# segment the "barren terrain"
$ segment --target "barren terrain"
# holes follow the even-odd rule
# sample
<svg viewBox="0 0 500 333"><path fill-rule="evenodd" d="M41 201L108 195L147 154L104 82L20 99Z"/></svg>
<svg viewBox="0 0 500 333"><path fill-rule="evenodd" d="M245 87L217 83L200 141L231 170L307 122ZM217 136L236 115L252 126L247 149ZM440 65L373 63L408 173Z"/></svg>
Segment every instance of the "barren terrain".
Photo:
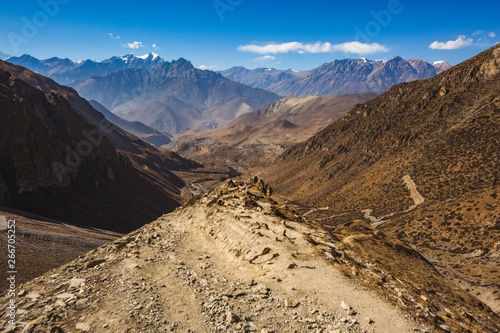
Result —
<svg viewBox="0 0 500 333"><path fill-rule="evenodd" d="M4 318L0 322L5 332L24 331L83 332L383 332L477 331L489 332L499 328L497 317L479 301L446 281L422 257L402 243L390 238L361 222L351 223L330 232L301 219L288 210L286 202L272 195L272 188L256 179L245 183L229 181L195 201L122 238L96 249L74 261L20 286L18 320L17 327L8 326ZM412 263L406 271L400 267ZM9 301L4 295L0 303Z"/></svg>

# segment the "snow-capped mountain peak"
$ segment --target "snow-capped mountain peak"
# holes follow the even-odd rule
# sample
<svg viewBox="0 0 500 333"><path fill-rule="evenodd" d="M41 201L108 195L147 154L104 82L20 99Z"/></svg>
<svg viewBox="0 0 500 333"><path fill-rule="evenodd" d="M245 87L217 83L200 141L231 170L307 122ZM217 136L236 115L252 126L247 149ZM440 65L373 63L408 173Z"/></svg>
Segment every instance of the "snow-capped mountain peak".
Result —
<svg viewBox="0 0 500 333"><path fill-rule="evenodd" d="M154 53L155 52L151 52L151 53L140 56L135 56L135 58L142 59L142 60L146 60L150 58L151 58L152 61L157 60L155 59L159 58L159 55Z"/></svg>

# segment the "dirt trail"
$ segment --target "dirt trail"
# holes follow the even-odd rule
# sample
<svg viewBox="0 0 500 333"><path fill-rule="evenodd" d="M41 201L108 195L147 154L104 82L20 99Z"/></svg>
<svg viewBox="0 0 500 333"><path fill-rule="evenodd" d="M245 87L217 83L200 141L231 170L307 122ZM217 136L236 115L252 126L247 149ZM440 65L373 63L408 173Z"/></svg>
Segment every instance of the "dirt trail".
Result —
<svg viewBox="0 0 500 333"><path fill-rule="evenodd" d="M405 211L403 212L408 212L414 209L420 205L424 203L425 199L423 197L418 191L416 187L416 185L412 178L408 175L403 176L403 180L405 183L410 192L410 196L414 201L414 205L413 205Z"/></svg>
<svg viewBox="0 0 500 333"><path fill-rule="evenodd" d="M410 196L415 203L407 209L403 211L397 212L393 212L378 218L372 215L373 210L369 209L363 210L364 216L365 219L370 220L372 227L378 227L382 225L387 222L388 222L388 218L392 217L397 214L406 213L416 209L419 205L423 204L425 200L423 196L419 193L413 180L408 174L403 177L403 181L407 187L410 192Z"/></svg>

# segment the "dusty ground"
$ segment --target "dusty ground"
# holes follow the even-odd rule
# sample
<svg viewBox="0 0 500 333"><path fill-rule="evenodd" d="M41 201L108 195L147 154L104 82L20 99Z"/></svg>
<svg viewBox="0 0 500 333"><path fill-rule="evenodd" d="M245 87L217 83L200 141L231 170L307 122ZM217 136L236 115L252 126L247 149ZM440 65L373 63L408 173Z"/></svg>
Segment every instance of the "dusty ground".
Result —
<svg viewBox="0 0 500 333"><path fill-rule="evenodd" d="M386 223L393 220L399 221L409 219L414 221L411 232L415 235L430 235L437 239L448 237L455 242L454 246L441 246L435 245L438 241L432 242L428 241L424 242L417 239L402 238L409 243L430 262L435 266L438 271L452 282L479 299L491 308L495 313L500 314L500 242L495 238L493 232L499 228L485 223L486 227L482 228L473 228L457 224L455 229L449 227L445 233L438 233L429 226L433 225L429 221L433 219L432 214L423 214L417 210L426 203L426 199L420 194L418 187L409 176L403 179L407 187L406 196L414 203L405 210L396 212L386 212L382 215L374 216L373 212L378 207L371 207L361 211L339 211L330 207L315 207L305 206L300 203L288 205L289 209L302 218L331 230L338 226L356 219L363 220L378 228L384 229ZM484 239L480 243L485 246L488 242L497 243L497 251L487 251L460 249L469 244L464 238L464 233L469 238L473 236L477 239ZM474 209L471 214L477 215L477 220L486 220L489 207L496 207L496 204L490 204L486 201L483 206L473 203L481 201L477 196L472 203L479 209ZM443 216L442 211L452 211L459 215L467 213L467 206L457 210L458 205L451 201L446 209L436 212L435 216ZM393 227L391 234L399 238L401 230ZM416 214L408 217L407 213Z"/></svg>

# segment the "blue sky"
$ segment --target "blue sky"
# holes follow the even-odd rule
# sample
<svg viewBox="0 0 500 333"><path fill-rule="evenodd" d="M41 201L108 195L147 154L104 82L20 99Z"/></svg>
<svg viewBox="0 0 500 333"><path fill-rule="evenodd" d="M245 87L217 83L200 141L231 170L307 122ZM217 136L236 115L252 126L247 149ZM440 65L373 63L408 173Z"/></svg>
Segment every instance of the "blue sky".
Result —
<svg viewBox="0 0 500 333"><path fill-rule="evenodd" d="M154 52L168 60L184 57L198 67L223 69L238 65L250 68L261 67L292 68L298 70L310 69L335 59L366 57L370 59L390 58L397 55L407 58L420 58L431 62L445 59L454 65L500 42L500 1L427 1L421 0L351 1L325 1L197 0L186 1L176 0L148 1L43 0L38 1L4 1L0 15L0 52L18 55L26 53L43 59L55 56L74 60L87 59L102 60L112 56L132 53L139 55Z"/></svg>

